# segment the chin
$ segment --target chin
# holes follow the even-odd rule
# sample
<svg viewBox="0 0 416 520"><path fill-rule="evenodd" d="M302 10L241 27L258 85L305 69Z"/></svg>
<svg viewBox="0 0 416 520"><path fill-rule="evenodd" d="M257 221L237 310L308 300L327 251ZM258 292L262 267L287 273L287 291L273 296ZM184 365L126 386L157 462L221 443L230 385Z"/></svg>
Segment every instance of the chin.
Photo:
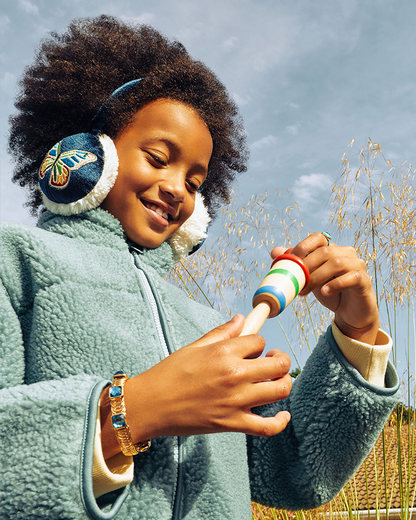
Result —
<svg viewBox="0 0 416 520"><path fill-rule="evenodd" d="M160 236L159 240L157 237L153 238L146 238L138 236L134 234L128 234L126 233L129 239L133 241L136 245L150 249L152 249L156 248L162 244L166 239L165 237L161 238Z"/></svg>

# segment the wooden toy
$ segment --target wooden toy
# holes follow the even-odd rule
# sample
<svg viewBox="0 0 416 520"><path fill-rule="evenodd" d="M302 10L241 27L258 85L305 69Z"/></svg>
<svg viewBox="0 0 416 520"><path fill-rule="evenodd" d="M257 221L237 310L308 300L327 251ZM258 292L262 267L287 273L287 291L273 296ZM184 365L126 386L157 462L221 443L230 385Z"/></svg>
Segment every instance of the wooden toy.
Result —
<svg viewBox="0 0 416 520"><path fill-rule="evenodd" d="M308 268L300 258L287 252L276 258L273 262L271 268L253 297L253 309L247 317L245 323L241 336L257 333L267 318L271 318L276 316L282 312L293 300L302 289L308 284L310 277Z"/></svg>

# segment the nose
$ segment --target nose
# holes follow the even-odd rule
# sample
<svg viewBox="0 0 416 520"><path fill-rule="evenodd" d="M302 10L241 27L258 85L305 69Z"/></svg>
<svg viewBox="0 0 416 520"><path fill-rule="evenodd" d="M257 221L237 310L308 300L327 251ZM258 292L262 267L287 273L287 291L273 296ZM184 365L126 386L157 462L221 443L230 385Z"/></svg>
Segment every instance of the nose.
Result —
<svg viewBox="0 0 416 520"><path fill-rule="evenodd" d="M185 176L183 173L170 171L167 177L163 181L160 186L161 190L165 193L171 196L175 202L183 202L185 198L186 192L186 187Z"/></svg>

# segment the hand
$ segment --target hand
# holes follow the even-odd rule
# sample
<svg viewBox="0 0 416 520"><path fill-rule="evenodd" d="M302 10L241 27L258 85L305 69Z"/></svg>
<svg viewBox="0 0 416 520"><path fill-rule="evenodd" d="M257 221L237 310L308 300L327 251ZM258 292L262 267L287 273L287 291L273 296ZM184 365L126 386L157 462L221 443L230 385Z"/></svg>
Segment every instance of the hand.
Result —
<svg viewBox="0 0 416 520"><path fill-rule="evenodd" d="M379 317L376 299L370 278L366 272L365 263L358 258L354 248L338 246L332 242L328 247L326 237L321 233L314 233L294 247L291 253L301 258L307 266L311 275L310 282L299 295L306 295L312 291L316 298L326 307L335 313L335 323L347 337L373 345L376 339L379 326ZM275 248L272 252L272 258L276 257L283 253L283 248Z"/></svg>
<svg viewBox="0 0 416 520"><path fill-rule="evenodd" d="M135 441L162 436L183 436L231 431L263 436L271 436L281 432L290 420L288 412L279 412L276 416L264 418L252 413L250 408L286 398L291 390L291 379L289 375L290 359L288 355L276 350L269 352L266 357L260 357L265 345L264 339L258 335L239 337L244 323L244 317L238 314L233 320L213 330L192 344L177 351L148 370L128 380L125 385L125 400L129 426ZM102 441L104 456L108 458L120 451L111 424L107 389L102 392L101 407Z"/></svg>

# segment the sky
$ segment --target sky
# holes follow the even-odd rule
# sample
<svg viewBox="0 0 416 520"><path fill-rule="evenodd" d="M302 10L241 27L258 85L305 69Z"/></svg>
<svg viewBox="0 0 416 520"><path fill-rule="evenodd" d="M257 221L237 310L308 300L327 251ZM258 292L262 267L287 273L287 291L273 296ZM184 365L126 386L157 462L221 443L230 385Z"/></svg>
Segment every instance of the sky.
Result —
<svg viewBox="0 0 416 520"><path fill-rule="evenodd" d="M25 67L30 64L40 39L52 31L61 32L72 18L106 14L150 24L165 34L182 42L191 55L205 62L225 84L238 104L244 119L251 156L248 170L239 180L239 189L244 197L278 189L283 196L282 204L286 203L287 189L300 206L306 231L319 231L326 228L328 221L328 195L340 171L342 157L352 139L357 152L370 139L381 144L385 157L397 165L405 162L414 163L416 156L416 68L413 63L416 52L416 3L412 0L321 0L315 3L308 0L141 0L74 0L63 2L55 0L4 0L0 9L0 174L0 219L36 224L24 206L24 192L10 181L13 165L7 153L8 116L14 112L13 101L17 91L17 82Z"/></svg>

